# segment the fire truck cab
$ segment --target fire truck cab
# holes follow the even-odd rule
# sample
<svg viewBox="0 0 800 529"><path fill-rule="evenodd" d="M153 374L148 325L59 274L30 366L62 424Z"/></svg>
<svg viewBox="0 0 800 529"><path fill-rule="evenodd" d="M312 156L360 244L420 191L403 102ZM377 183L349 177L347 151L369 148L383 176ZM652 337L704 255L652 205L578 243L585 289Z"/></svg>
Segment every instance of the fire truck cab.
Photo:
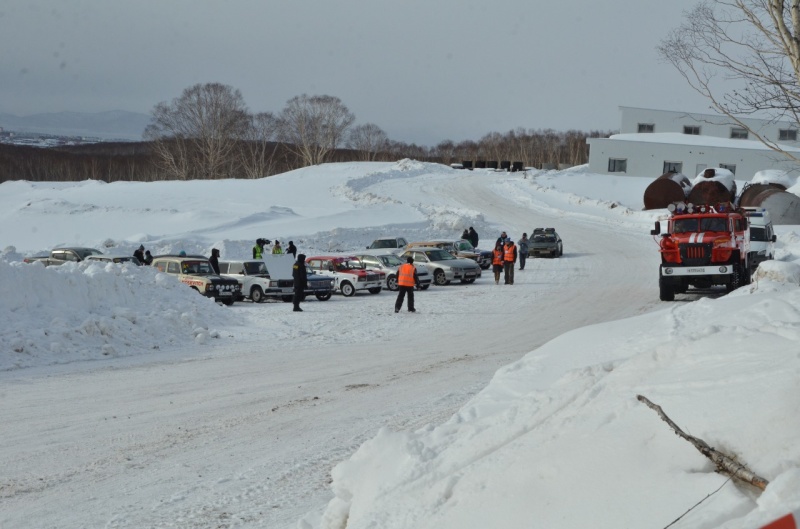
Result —
<svg viewBox="0 0 800 529"><path fill-rule="evenodd" d="M749 224L744 212L727 203L712 205L699 205L679 203L668 206L670 214L666 219L668 229L662 234L660 221L656 221L652 236L661 236L657 241L661 255L661 264L659 270L659 290L661 301L673 301L676 294L686 293L689 288L708 289L715 285L723 285L728 292L750 282L750 243Z"/></svg>

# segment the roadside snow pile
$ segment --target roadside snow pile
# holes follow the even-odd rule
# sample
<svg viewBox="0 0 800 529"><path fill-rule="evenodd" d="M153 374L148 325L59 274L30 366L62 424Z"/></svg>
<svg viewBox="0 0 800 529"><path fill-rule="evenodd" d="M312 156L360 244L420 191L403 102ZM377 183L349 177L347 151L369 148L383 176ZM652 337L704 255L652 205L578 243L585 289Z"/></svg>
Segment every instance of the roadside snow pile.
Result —
<svg viewBox="0 0 800 529"><path fill-rule="evenodd" d="M800 285L800 265L792 262L786 262L771 260L760 263L753 277L754 282L766 279L778 283L786 283L794 285Z"/></svg>
<svg viewBox="0 0 800 529"><path fill-rule="evenodd" d="M0 352L0 370L134 355L193 340L201 343L220 334L208 326L233 324L229 311L195 292L173 278L148 267L95 263L87 265L71 263L46 268L40 264L11 263L0 261L0 341L4 346Z"/></svg>

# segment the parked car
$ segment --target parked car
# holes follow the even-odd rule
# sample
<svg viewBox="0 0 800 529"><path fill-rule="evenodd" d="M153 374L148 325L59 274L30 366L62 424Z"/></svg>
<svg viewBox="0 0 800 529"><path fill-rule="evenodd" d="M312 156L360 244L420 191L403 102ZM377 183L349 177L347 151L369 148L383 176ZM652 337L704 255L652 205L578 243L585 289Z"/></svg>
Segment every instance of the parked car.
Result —
<svg viewBox="0 0 800 529"><path fill-rule="evenodd" d="M51 250L49 254L40 256L28 257L23 260L26 263L40 262L45 266L61 265L67 262L81 262L91 255L100 255L103 253L98 250L93 248L79 247L59 247Z"/></svg>
<svg viewBox="0 0 800 529"><path fill-rule="evenodd" d="M477 262L482 269L487 269L491 267L492 259L492 251L487 251L479 250L474 247L471 242L465 239L435 239L437 240L421 241L409 243L406 248L417 247L435 247L444 249L456 258L471 259Z"/></svg>
<svg viewBox="0 0 800 529"><path fill-rule="evenodd" d="M406 239L402 237L396 237L394 238L380 238L373 241L370 246L366 246L368 250L375 249L387 249L396 250L397 252L401 251L406 247L408 243Z"/></svg>
<svg viewBox="0 0 800 529"><path fill-rule="evenodd" d="M116 264L124 263L128 263L138 266L143 265L135 256L122 255L100 254L93 254L85 257L84 262L93 262L118 263Z"/></svg>
<svg viewBox="0 0 800 529"><path fill-rule="evenodd" d="M306 263L315 273L333 278L335 290L348 297L353 296L357 291L366 290L372 294L377 294L381 292L385 276L383 272L365 269L360 261L352 256L314 256L306 258Z"/></svg>
<svg viewBox="0 0 800 529"><path fill-rule="evenodd" d="M554 228L535 228L529 242L529 246L528 257L535 257L542 256L559 257L563 254L563 246L561 238L557 233Z"/></svg>
<svg viewBox="0 0 800 529"><path fill-rule="evenodd" d="M389 250L373 250L368 252L356 254L355 257L361 261L365 268L383 271L386 276L384 287L392 291L398 291L397 278L398 268L407 261L400 258ZM420 289L427 289L430 285L432 281L432 276L425 266L421 265L415 265L417 271L417 275L420 285Z"/></svg>
<svg viewBox="0 0 800 529"><path fill-rule="evenodd" d="M307 287L304 293L304 298L310 295L314 295L319 301L326 301L330 299L334 290L334 279L317 273L306 265L307 271Z"/></svg>
<svg viewBox="0 0 800 529"><path fill-rule="evenodd" d="M226 305L232 305L241 295L241 285L237 280L217 275L212 268L207 257L200 255L160 255L153 258L152 266L161 272L176 276L181 281L202 294Z"/></svg>
<svg viewBox="0 0 800 529"><path fill-rule="evenodd" d="M433 247L412 247L405 250L400 256L401 260L409 256L413 257L415 265L424 265L433 276L433 282L437 285L446 285L457 279L462 283L472 283L481 276L481 268L474 260L468 259L456 258L444 249Z"/></svg>
<svg viewBox="0 0 800 529"><path fill-rule="evenodd" d="M287 296L290 301L293 294L293 279L272 279L266 264L263 260L228 260L219 262L220 272L221 277L227 277L237 280L241 285L241 299L249 298L255 303L260 303L269 298L283 299Z"/></svg>

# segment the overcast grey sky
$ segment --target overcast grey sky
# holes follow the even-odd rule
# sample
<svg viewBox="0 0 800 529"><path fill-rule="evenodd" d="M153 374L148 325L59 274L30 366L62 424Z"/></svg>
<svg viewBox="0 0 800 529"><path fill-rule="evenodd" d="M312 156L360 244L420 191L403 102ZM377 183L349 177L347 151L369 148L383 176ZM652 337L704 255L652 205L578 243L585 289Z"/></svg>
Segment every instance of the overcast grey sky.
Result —
<svg viewBox="0 0 800 529"><path fill-rule="evenodd" d="M250 110L279 112L288 99L301 94L338 96L361 123L376 123L394 140L433 145L444 139L459 141L516 128L568 130L618 130L621 106L707 112L709 104L692 90L671 66L659 60L655 47L698 0L282 0L0 0L0 111L18 115L64 111L93 112L117 109L149 113L156 103L173 99L195 83L220 82L240 90Z"/></svg>

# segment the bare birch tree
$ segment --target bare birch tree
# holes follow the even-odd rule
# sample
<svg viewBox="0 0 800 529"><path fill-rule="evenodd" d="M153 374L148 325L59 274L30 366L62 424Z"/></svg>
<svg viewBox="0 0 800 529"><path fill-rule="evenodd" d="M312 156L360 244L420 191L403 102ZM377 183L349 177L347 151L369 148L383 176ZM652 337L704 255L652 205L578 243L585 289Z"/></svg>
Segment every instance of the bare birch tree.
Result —
<svg viewBox="0 0 800 529"><path fill-rule="evenodd" d="M277 162L278 142L278 118L270 112L263 112L252 116L250 125L245 135L242 150L242 169L246 178L259 178L273 174Z"/></svg>
<svg viewBox="0 0 800 529"><path fill-rule="evenodd" d="M152 120L145 131L144 137L152 142L163 169L178 179L213 179L231 177L239 162L237 144L245 135L250 124L250 117L240 92L229 86L217 83L195 84L184 90L181 96L169 103L163 102L156 105L152 112Z"/></svg>
<svg viewBox="0 0 800 529"><path fill-rule="evenodd" d="M279 132L281 141L286 142L286 147L301 159L305 165L314 165L324 162L327 155L341 144L349 128L355 120L354 116L339 98L325 95L319 96L310 96L303 94L289 100L279 116Z"/></svg>
<svg viewBox="0 0 800 529"><path fill-rule="evenodd" d="M375 161L380 153L384 153L388 150L389 140L388 136L381 128L374 124L370 123L353 127L349 132L346 144L347 147L357 152L361 161Z"/></svg>
<svg viewBox="0 0 800 529"><path fill-rule="evenodd" d="M796 154L786 152L773 140L766 138L737 117L751 115L773 120L790 120L795 123L799 122L800 97L800 0L705 0L687 13L684 23L670 34L658 47L659 54L675 66L691 87L710 101L712 107L749 132L768 147L792 160L800 161Z"/></svg>

